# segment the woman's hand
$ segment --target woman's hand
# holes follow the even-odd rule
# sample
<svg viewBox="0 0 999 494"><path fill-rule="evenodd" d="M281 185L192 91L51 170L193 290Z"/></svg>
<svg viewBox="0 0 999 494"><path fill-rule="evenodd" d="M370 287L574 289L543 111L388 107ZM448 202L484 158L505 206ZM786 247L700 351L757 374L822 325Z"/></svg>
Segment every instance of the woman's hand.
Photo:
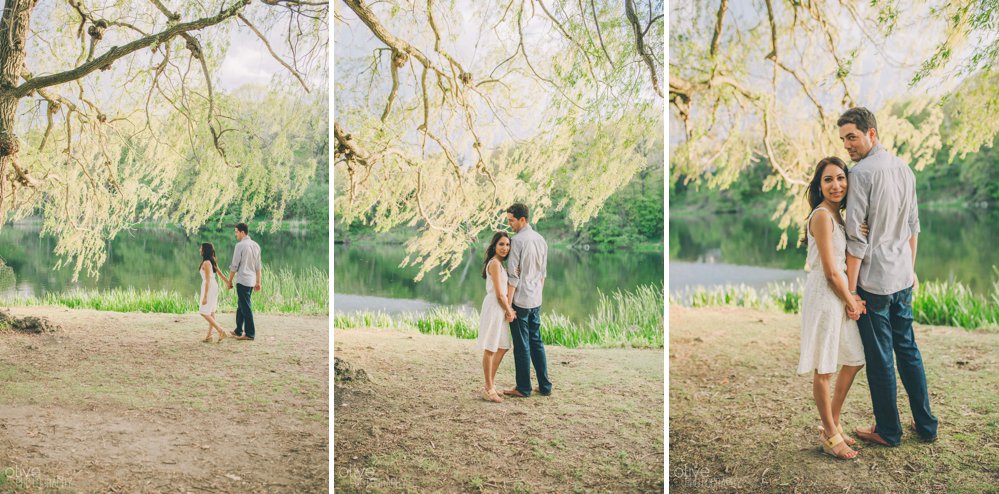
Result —
<svg viewBox="0 0 999 494"><path fill-rule="evenodd" d="M850 319L855 321L859 319L862 314L866 313L866 302L862 300L855 299L846 305L846 310L847 314Z"/></svg>
<svg viewBox="0 0 999 494"><path fill-rule="evenodd" d="M201 300L201 305L207 305L207 297L204 297L202 301Z"/></svg>
<svg viewBox="0 0 999 494"><path fill-rule="evenodd" d="M865 222L860 225L859 230L860 228L860 233L865 237L867 237L869 233L869 227L867 223Z"/></svg>
<svg viewBox="0 0 999 494"><path fill-rule="evenodd" d="M515 318L515 313L513 310L509 310L507 311L506 312L506 322L512 322Z"/></svg>

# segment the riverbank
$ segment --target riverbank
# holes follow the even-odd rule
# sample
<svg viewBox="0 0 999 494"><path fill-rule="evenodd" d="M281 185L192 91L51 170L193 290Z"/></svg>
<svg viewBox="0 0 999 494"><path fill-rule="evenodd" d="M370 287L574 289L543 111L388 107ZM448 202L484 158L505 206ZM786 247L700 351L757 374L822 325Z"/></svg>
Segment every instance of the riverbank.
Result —
<svg viewBox="0 0 999 494"><path fill-rule="evenodd" d="M915 333L925 363L933 410L940 421L939 440L931 444L922 443L906 432L900 448L886 448L861 442L857 461L839 461L820 453L816 430L818 419L811 397L811 380L794 374L798 356L799 316L744 308L685 308L671 305L669 317L670 419L670 489L676 492L961 492L995 492L999 485L999 402L994 387L999 378L999 335L956 328L916 324ZM868 424L872 416L866 377L861 371L844 406L843 427L848 430ZM908 423L911 417L904 388L900 385L898 399L902 423Z"/></svg>
<svg viewBox="0 0 999 494"><path fill-rule="evenodd" d="M664 489L663 466L664 371L662 350L580 350L548 345L546 349L553 394L493 403L482 400L479 391L482 385L481 353L475 349L475 342L396 329L334 329L335 356L364 371L369 380L335 383L335 490L339 492L660 492ZM497 372L497 389L513 387L515 379L512 354L507 356Z"/></svg>
<svg viewBox="0 0 999 494"><path fill-rule="evenodd" d="M221 344L201 342L207 325L198 315L116 313L46 307L12 308L14 316L42 316L61 327L56 331L35 336L0 330L0 476L0 492L48 492L52 490L90 492L323 492L328 486L329 363L327 317L256 315L257 341L249 342L227 339ZM232 329L235 317L226 313L219 317L222 327Z"/></svg>

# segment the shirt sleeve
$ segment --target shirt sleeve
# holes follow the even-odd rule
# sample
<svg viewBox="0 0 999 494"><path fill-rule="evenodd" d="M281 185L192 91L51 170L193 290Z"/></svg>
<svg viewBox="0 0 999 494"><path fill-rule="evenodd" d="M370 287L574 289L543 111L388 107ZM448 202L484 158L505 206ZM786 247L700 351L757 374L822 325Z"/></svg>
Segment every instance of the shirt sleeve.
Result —
<svg viewBox="0 0 999 494"><path fill-rule="evenodd" d="M230 265L229 270L234 271L238 270L238 268L242 259L243 251L242 245L237 244L237 245L234 251L233 258Z"/></svg>
<svg viewBox="0 0 999 494"><path fill-rule="evenodd" d="M911 193L912 200L908 216L908 223L911 235L917 235L920 231L920 226L918 214L918 206L916 188L914 173L910 169L909 173L911 174L913 182Z"/></svg>
<svg viewBox="0 0 999 494"><path fill-rule="evenodd" d="M523 242L518 242L515 235L511 240L511 249L508 258L508 284L516 288L520 285L520 274L521 254L523 247L521 244Z"/></svg>
<svg viewBox="0 0 999 494"><path fill-rule="evenodd" d="M540 240L543 249L541 271L543 279L548 277L547 276L548 247L546 242L542 237Z"/></svg>
<svg viewBox="0 0 999 494"><path fill-rule="evenodd" d="M847 198L846 215L845 219L847 238L847 251L850 256L861 259L865 258L869 247L868 238L860 233L860 226L867 220L869 201L870 185L868 176L861 173L850 174Z"/></svg>

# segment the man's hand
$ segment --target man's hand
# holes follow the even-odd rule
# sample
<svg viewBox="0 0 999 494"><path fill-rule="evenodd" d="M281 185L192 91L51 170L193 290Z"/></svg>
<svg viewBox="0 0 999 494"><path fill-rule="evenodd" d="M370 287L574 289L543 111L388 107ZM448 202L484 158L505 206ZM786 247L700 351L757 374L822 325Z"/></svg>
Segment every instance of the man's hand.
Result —
<svg viewBox="0 0 999 494"><path fill-rule="evenodd" d="M855 303L853 304L847 304L845 308L847 315L850 319L855 321L859 319L862 314L866 313L866 303L858 295L854 295Z"/></svg>
<svg viewBox="0 0 999 494"><path fill-rule="evenodd" d="M511 310L506 312L506 322L512 322L515 318L515 313Z"/></svg>
<svg viewBox="0 0 999 494"><path fill-rule="evenodd" d="M913 276L913 281L912 290L915 291L918 285L918 277L915 271L914 270L912 274Z"/></svg>
<svg viewBox="0 0 999 494"><path fill-rule="evenodd" d="M261 290L261 286L260 283L256 283L254 287L254 291L259 292Z"/></svg>

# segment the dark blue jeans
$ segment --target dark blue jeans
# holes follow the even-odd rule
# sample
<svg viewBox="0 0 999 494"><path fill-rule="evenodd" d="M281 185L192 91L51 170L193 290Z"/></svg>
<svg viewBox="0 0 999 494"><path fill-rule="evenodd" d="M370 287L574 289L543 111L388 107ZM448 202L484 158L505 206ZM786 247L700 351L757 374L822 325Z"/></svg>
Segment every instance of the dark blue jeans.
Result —
<svg viewBox="0 0 999 494"><path fill-rule="evenodd" d="M887 295L873 294L858 288L858 293L866 303L867 313L861 317L858 323L861 338L865 349L866 371L876 423L876 432L891 445L898 445L901 440L902 430L898 413L896 376L893 360L897 362L899 376L908 395L910 408L916 424L917 433L926 440L937 436L938 419L931 414L926 377L920 353L915 341L912 326L912 287Z"/></svg>
<svg viewBox="0 0 999 494"><path fill-rule="evenodd" d="M237 283L235 286L237 293L238 303L236 317L236 323L235 334L239 336L243 335L245 326L245 335L251 338L255 338L255 329L252 310L251 297L254 288Z"/></svg>
<svg viewBox="0 0 999 494"><path fill-rule="evenodd" d="M546 354L540 333L540 307L528 309L512 306L516 313L516 317L510 324L514 351L516 374L516 389L525 396L529 396L532 392L530 371L531 363L533 363L539 386L539 391L543 394L550 394L552 385L548 378Z"/></svg>

